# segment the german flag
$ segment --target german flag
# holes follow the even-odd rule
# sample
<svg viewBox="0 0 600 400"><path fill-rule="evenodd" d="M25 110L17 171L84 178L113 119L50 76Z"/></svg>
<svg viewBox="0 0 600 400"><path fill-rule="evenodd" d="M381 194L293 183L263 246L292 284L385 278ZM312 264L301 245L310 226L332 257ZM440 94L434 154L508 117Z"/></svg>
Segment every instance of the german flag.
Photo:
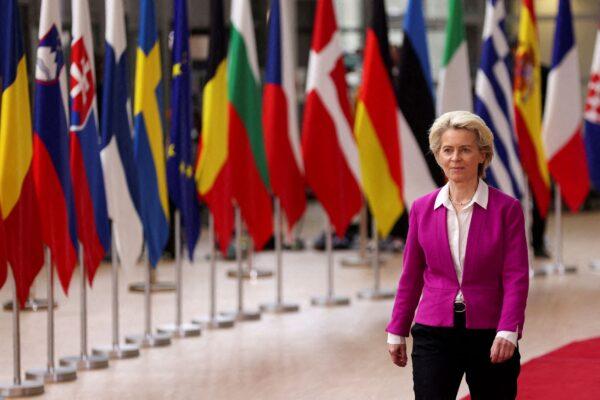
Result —
<svg viewBox="0 0 600 400"><path fill-rule="evenodd" d="M211 8L210 45L208 61L208 73L203 91L202 110L202 128L195 174L197 193L207 205L213 217L215 229L215 235L222 252L225 253L230 242L234 223L232 200L231 173L229 158L227 83L226 73L227 69L227 35L224 24L223 2L219 0L211 0Z"/></svg>
<svg viewBox="0 0 600 400"><path fill-rule="evenodd" d="M359 91L354 130L358 147L362 185L368 204L377 224L378 232L384 237L388 235L394 224L403 212L401 162L400 157L398 112L391 76L391 60L387 35L387 24L384 4L384 0L373 0L372 5L372 20L366 34L362 82Z"/></svg>
<svg viewBox="0 0 600 400"><path fill-rule="evenodd" d="M6 251L6 259L10 263L15 281L19 303L24 304L28 296L30 287L43 264L43 250L32 170L33 140L26 61L17 0L3 1L3 9L0 15L0 207L2 223L4 227L4 243ZM0 282L3 274L0 270Z"/></svg>

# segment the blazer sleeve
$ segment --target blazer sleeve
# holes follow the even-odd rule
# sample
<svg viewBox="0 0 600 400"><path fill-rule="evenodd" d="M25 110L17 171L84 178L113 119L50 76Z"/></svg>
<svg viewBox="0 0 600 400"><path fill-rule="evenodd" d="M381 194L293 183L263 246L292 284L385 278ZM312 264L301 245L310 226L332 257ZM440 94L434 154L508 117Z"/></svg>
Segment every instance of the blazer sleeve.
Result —
<svg viewBox="0 0 600 400"><path fill-rule="evenodd" d="M423 277L425 265L425 259L424 252L418 240L419 221L417 217L417 207L414 203L409 215L409 226L406 244L403 255L403 269L399 283L391 318L386 330L387 332L401 336L408 337L410 329L423 287L424 282Z"/></svg>
<svg viewBox="0 0 600 400"><path fill-rule="evenodd" d="M507 227L504 238L504 262L502 275L503 293L502 308L497 330L517 332L519 338L521 338L524 324L526 303L529 286L529 280L528 253L524 222L524 217L522 207L518 201L514 201L508 211L506 217L505 226Z"/></svg>

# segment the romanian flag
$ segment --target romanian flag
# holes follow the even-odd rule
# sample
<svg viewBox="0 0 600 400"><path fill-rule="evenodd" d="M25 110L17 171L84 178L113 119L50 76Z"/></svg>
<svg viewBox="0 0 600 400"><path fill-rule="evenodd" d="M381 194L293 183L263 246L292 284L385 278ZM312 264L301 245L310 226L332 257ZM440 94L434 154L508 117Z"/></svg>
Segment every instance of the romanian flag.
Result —
<svg viewBox="0 0 600 400"><path fill-rule="evenodd" d="M229 115L229 147L232 172L233 196L240 208L241 213L256 248L260 250L273 234L273 220L271 198L269 192L270 186L263 137L261 114L261 87L250 0L233 0L231 8L231 33L228 56L227 87Z"/></svg>
<svg viewBox="0 0 600 400"><path fill-rule="evenodd" d="M391 60L387 35L387 24L384 0L373 0L372 5L372 20L366 34L362 81L359 91L354 129L358 147L362 185L365 195L381 236L387 236L404 209L402 197L402 184L398 119L397 114L397 105L391 75Z"/></svg>
<svg viewBox="0 0 600 400"><path fill-rule="evenodd" d="M216 237L222 252L225 253L230 241L234 223L232 200L229 151L227 99L227 82L226 75L227 67L226 50L227 36L224 24L223 2L219 0L211 0L210 6L211 10L210 45L208 60L207 79L203 90L201 139L199 145L198 158L195 176L198 195L205 201L213 217Z"/></svg>
<svg viewBox="0 0 600 400"><path fill-rule="evenodd" d="M162 86L160 52L156 23L155 6L153 0L141 0L140 5L140 15L138 45L136 60L134 106L134 147L135 159L138 167L140 198L140 209L145 238L151 265L155 267L161 256L169 236L169 219L168 198L165 167L162 114Z"/></svg>
<svg viewBox="0 0 600 400"><path fill-rule="evenodd" d="M77 231L73 191L69 161L69 131L67 79L65 64L61 41L61 20L60 9L52 0L43 0L41 6L39 41L35 74L34 135L33 171L41 221L43 241L50 249L53 264L56 268L63 290L67 293L70 281L77 262Z"/></svg>
<svg viewBox="0 0 600 400"><path fill-rule="evenodd" d="M43 250L32 168L33 144L27 71L17 0L3 1L0 16L0 219L4 228L4 242L6 257L12 268L19 302L23 305L27 298L30 287L43 264ZM4 268L0 265L0 283L6 274Z"/></svg>
<svg viewBox="0 0 600 400"><path fill-rule="evenodd" d="M528 177L538 209L544 218L547 214L550 202L550 179L542 142L542 114L540 53L537 28L533 0L522 0L518 40L518 46L515 57L514 86L514 94L515 122L521 158L524 170Z"/></svg>
<svg viewBox="0 0 600 400"><path fill-rule="evenodd" d="M5 241L4 228L3 223L0 217L0 289L2 288L6 280L7 276L6 256Z"/></svg>

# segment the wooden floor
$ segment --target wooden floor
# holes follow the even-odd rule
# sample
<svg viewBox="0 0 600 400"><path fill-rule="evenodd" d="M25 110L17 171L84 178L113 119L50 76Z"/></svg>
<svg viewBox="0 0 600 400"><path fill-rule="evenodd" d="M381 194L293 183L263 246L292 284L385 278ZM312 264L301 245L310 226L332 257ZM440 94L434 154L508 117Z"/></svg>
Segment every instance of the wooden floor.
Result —
<svg viewBox="0 0 600 400"><path fill-rule="evenodd" d="M78 379L71 383L47 385L44 398L53 399L405 399L412 398L411 368L399 369L388 360L384 329L391 311L392 301L375 302L358 300L355 292L372 284L372 273L367 269L342 268L338 262L352 252L336 252L336 293L352 297L352 304L348 307L333 309L316 308L309 305L310 296L325 293L325 257L321 252L309 251L285 254L284 286L286 300L300 302L300 313L278 316L264 315L261 321L240 323L231 330L204 331L201 338L175 340L169 348L144 350L138 359L112 362L107 370L79 373ZM552 276L532 279L524 337L521 343L521 352L525 361L574 340L600 335L600 273L591 272L588 266L590 259L600 258L600 213L565 216L565 260L579 266L579 273L569 276ZM206 234L197 250L197 262L184 264L184 317L187 321L208 311L208 272ZM56 357L79 353L79 279L75 274L69 299L58 293L59 307L56 311ZM110 268L104 265L99 271L94 287L89 293L89 344L93 346L108 344L110 340ZM46 354L46 315L42 312L22 314L22 363L24 369L44 366ZM121 330L123 335L141 332L143 324L143 297L126 291L126 284L143 279L144 268L139 266L121 273ZM9 382L12 378L11 314L0 311L0 382ZM224 273L232 263L220 263L218 278L218 306L221 312L235 308L236 283ZM250 309L274 298L274 278L248 283L245 287L245 302ZM153 296L155 325L173 322L174 297L171 293ZM400 274L401 256L390 258L382 272L383 287L394 287ZM303 235L311 239L319 229L321 212L314 207L306 218ZM273 253L266 252L255 256L256 266L272 269L274 265ZM173 266L167 263L158 267L160 280L172 280ZM7 284L0 292L0 301L11 299L11 284ZM41 276L36 283L37 295L45 294L45 276ZM464 381L460 393L466 393ZM547 231L552 234L552 220Z"/></svg>

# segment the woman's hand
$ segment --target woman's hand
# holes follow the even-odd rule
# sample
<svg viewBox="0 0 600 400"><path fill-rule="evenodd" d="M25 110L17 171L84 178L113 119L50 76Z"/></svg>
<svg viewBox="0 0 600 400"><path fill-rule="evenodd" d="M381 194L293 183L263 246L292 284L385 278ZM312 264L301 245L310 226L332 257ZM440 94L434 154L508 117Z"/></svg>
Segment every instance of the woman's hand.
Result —
<svg viewBox="0 0 600 400"><path fill-rule="evenodd" d="M407 355L406 344L388 344L388 351L391 357L393 363L400 367L405 367L407 364Z"/></svg>
<svg viewBox="0 0 600 400"><path fill-rule="evenodd" d="M516 348L514 344L509 341L505 339L500 337L496 337L491 348L490 357L492 363L501 363L506 361L512 357Z"/></svg>

